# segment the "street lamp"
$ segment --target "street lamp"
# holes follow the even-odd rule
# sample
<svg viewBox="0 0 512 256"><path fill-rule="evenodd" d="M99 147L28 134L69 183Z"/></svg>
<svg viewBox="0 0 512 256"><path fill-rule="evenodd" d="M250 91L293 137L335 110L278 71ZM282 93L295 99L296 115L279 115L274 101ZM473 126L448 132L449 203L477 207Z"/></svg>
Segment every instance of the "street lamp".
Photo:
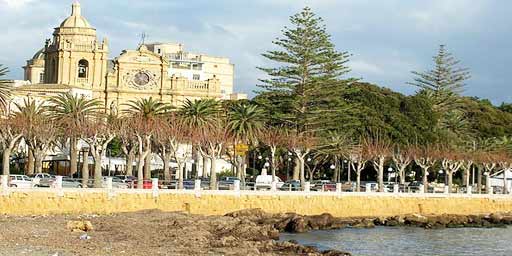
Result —
<svg viewBox="0 0 512 256"><path fill-rule="evenodd" d="M289 178L289 171L290 163L292 160L291 156L290 158L289 156L287 163L286 178L288 182ZM288 152L289 155L292 155L290 154L292 153Z"/></svg>

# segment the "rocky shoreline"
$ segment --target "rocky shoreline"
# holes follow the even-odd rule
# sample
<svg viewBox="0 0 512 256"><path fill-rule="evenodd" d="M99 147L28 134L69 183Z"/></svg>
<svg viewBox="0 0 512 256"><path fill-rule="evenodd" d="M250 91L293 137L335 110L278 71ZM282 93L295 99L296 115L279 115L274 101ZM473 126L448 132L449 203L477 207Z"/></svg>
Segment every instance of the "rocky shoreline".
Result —
<svg viewBox="0 0 512 256"><path fill-rule="evenodd" d="M441 228L461 228L466 227L481 228L504 227L512 224L512 213L498 213L466 216L445 214L441 215L427 215L413 214L400 216L382 217L341 218L337 218L327 213L313 216L305 216L294 213L276 214L270 214L265 212L260 209L248 209L227 214L226 216L237 218L243 218L259 224L270 225L281 232L300 233L315 230L322 230L348 228L372 228L376 226L402 226L419 227L428 229Z"/></svg>
<svg viewBox="0 0 512 256"><path fill-rule="evenodd" d="M371 228L377 226L409 226L427 228L492 227L503 227L512 224L512 213L481 215L459 216L453 215L425 216L416 214L390 217L336 218L328 214L313 216L305 216L293 213L277 214L270 214L258 209L248 209L227 214L223 216L205 216L176 212L146 211L108 215L69 215L20 217L14 216L0 216L0 255L50 255L54 256L77 255L241 255L324 255L329 256L350 255L350 253L336 250L321 251L314 247L301 245L293 241L279 241L280 232L306 232L314 230L322 230L348 228Z"/></svg>

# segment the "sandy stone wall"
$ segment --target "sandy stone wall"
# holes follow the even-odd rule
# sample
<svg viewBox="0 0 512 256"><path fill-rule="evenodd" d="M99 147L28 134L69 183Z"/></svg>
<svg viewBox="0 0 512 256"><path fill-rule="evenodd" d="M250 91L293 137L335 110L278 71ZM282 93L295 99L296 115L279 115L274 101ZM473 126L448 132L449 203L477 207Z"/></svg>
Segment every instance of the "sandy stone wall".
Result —
<svg viewBox="0 0 512 256"><path fill-rule="evenodd" d="M54 191L46 191L12 191L8 194L0 195L0 214L19 215L66 214L96 213L100 214L135 211L147 209L159 209L165 211L184 211L195 214L212 215L219 215L238 210L252 208L260 208L268 212L274 213L295 212L300 214L309 215L319 214L327 212L336 217L387 216L403 215L415 213L426 214L458 214L463 215L499 212L512 212L512 196L464 195L437 196L378 194L345 194L341 195L331 194L316 194L308 195L300 193L279 193L275 195L260 193L237 194L233 193L221 193L209 194L204 192L200 195L189 192L160 192L157 197L150 191L115 192L107 193L103 191L85 191L71 190L61 193Z"/></svg>

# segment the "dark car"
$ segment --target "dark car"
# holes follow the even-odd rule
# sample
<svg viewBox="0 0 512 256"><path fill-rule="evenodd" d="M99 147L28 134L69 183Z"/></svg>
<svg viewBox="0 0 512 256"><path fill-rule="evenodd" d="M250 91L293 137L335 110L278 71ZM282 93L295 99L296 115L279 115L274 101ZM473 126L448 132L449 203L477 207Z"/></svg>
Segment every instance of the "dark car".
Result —
<svg viewBox="0 0 512 256"><path fill-rule="evenodd" d="M241 181L236 177L221 177L219 180L218 185L218 189L221 190L233 190L235 181Z"/></svg>
<svg viewBox="0 0 512 256"><path fill-rule="evenodd" d="M301 185L299 180L288 180L290 181L286 181L280 189L282 191L297 191L301 190Z"/></svg>

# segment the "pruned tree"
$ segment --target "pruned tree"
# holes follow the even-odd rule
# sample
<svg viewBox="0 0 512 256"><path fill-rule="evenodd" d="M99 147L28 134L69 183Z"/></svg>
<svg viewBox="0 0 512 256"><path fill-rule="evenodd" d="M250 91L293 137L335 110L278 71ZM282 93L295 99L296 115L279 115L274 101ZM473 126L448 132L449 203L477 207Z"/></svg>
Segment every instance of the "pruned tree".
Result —
<svg viewBox="0 0 512 256"><path fill-rule="evenodd" d="M135 160L136 154L138 151L138 140L132 128L130 123L132 119L121 117L123 118L118 118L115 124L115 131L117 136L121 142L121 149L126 157L126 175L133 176L133 163Z"/></svg>
<svg viewBox="0 0 512 256"><path fill-rule="evenodd" d="M195 141L197 141L198 148L202 155L207 157L211 160L210 179L210 189L214 190L217 189L217 174L216 176L217 169L216 164L216 160L221 158L229 144L233 142L233 136L231 132L228 128L226 124L226 118L218 117L217 121L208 129L201 129L195 132L193 136Z"/></svg>
<svg viewBox="0 0 512 256"><path fill-rule="evenodd" d="M426 193L428 190L428 180L429 170L434 167L434 166L438 160L439 155L438 150L435 146L430 145L422 146L416 145L411 148L412 152L412 156L415 162L422 170L422 182L424 186L424 192Z"/></svg>
<svg viewBox="0 0 512 256"><path fill-rule="evenodd" d="M318 144L318 140L313 134L309 134L301 133L291 130L293 131L288 131L286 136L287 142L286 144L289 150L294 153L297 158L299 166L299 173L300 177L299 178L301 183L301 187L304 188L305 180L305 161L307 156Z"/></svg>
<svg viewBox="0 0 512 256"><path fill-rule="evenodd" d="M103 186L102 169L102 160L106 155L106 150L109 143L114 139L115 135L115 130L112 124L116 122L108 120L104 117L97 117L97 118L90 120L83 124L84 134L83 140L89 145L89 149L91 154L94 159L94 188L100 188ZM88 184L88 174L87 177L83 176L83 183Z"/></svg>
<svg viewBox="0 0 512 256"><path fill-rule="evenodd" d="M361 172L365 169L366 165L369 160L369 156L367 150L366 145L362 144L358 144L358 145L353 146L348 153L348 155L352 168L356 173L356 192L360 192L361 180Z"/></svg>
<svg viewBox="0 0 512 256"><path fill-rule="evenodd" d="M0 147L3 151L3 155L2 162L3 172L2 170L3 175L10 175L10 158L13 150L19 142L23 136L23 132L20 125L23 125L23 120L19 120L14 116L10 116L0 121Z"/></svg>
<svg viewBox="0 0 512 256"><path fill-rule="evenodd" d="M270 165L272 177L272 181L276 181L276 153L278 148L281 147L286 146L286 137L287 135L283 127L268 127L261 134L259 137L261 142L269 147L270 151Z"/></svg>
<svg viewBox="0 0 512 256"><path fill-rule="evenodd" d="M400 184L404 186L405 182L406 172L405 174L406 169L411 163L414 160L412 152L410 147L408 146L396 146L394 151L392 154L392 158L395 165L397 169L399 177L400 177Z"/></svg>
<svg viewBox="0 0 512 256"><path fill-rule="evenodd" d="M444 148L445 149L440 152L442 152L441 157L442 155L441 164L447 176L447 183L448 189L450 193L452 192L453 180L453 175L461 169L461 168L464 164L464 155L457 151L458 150Z"/></svg>
<svg viewBox="0 0 512 256"><path fill-rule="evenodd" d="M378 180L379 192L384 192L384 166L386 162L387 158L391 157L392 153L392 144L389 140L378 133L373 133L363 139L364 146L368 153L369 158L378 174Z"/></svg>

